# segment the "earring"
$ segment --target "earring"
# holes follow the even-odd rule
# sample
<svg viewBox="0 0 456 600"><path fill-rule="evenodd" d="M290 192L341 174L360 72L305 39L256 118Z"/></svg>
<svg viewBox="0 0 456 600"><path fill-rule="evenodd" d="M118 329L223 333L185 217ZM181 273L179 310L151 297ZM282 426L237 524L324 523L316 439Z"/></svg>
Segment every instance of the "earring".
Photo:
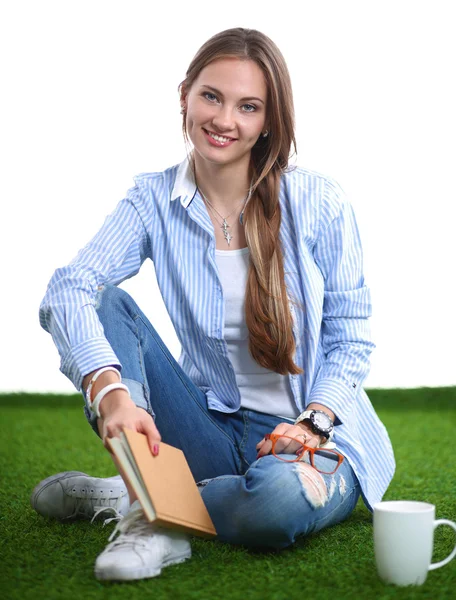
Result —
<svg viewBox="0 0 456 600"><path fill-rule="evenodd" d="M268 136L269 132L267 129L262 135L263 138L266 138Z"/></svg>

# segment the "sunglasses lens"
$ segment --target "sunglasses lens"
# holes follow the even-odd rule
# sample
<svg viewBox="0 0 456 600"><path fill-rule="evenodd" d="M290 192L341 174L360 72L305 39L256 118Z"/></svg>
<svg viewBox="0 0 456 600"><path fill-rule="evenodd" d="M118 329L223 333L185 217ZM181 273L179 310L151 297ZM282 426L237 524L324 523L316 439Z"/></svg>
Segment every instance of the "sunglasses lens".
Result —
<svg viewBox="0 0 456 600"><path fill-rule="evenodd" d="M336 453L329 450L320 449L316 449L314 453L313 460L313 466L320 472L326 474L332 474L337 470L339 462L339 455Z"/></svg>

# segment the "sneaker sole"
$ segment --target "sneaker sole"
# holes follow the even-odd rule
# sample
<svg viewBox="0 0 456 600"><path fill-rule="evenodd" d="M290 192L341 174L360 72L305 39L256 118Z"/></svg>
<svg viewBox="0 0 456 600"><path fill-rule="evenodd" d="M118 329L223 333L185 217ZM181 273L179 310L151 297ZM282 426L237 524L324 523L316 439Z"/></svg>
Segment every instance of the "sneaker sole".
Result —
<svg viewBox="0 0 456 600"><path fill-rule="evenodd" d="M191 551L182 555L176 556L162 563L161 568L156 569L144 568L132 571L132 570L122 572L120 569L108 569L104 571L95 569L95 577L99 580L108 580L119 581L136 580L155 577L160 575L163 568L176 564L182 563L191 558Z"/></svg>
<svg viewBox="0 0 456 600"><path fill-rule="evenodd" d="M47 487L52 484L57 480L64 480L71 477L76 476L89 476L85 473L76 471L71 471L67 472L64 472L53 475L43 480L35 486L30 499L30 503L33 509L37 512L39 512L36 506L38 497L43 490Z"/></svg>

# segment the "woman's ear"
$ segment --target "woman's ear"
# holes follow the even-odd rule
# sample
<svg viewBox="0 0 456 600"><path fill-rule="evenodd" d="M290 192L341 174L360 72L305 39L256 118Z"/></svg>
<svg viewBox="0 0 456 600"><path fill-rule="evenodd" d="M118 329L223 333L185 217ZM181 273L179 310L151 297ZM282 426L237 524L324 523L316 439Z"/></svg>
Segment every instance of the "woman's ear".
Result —
<svg viewBox="0 0 456 600"><path fill-rule="evenodd" d="M180 98L181 114L184 114L186 111L186 107L187 91L185 85L182 83L179 88Z"/></svg>

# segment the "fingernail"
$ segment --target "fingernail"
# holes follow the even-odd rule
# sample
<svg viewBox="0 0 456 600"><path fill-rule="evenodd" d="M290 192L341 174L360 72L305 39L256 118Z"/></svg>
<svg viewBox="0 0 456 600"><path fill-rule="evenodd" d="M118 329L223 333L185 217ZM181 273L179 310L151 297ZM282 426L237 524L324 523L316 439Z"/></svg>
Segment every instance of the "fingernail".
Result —
<svg viewBox="0 0 456 600"><path fill-rule="evenodd" d="M153 447L153 453L156 455L158 455L159 451L159 447L158 444L155 444Z"/></svg>

